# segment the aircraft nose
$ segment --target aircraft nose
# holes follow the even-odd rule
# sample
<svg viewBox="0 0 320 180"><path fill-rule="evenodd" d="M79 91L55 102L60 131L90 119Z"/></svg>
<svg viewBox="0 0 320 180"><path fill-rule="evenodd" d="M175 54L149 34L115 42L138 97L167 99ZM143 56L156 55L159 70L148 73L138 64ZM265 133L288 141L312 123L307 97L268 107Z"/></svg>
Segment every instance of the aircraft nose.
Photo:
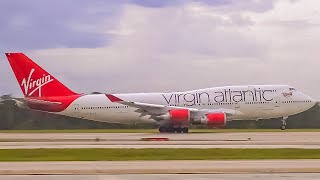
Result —
<svg viewBox="0 0 320 180"><path fill-rule="evenodd" d="M319 102L315 100L311 98L310 97L311 101L311 102L313 106Z"/></svg>
<svg viewBox="0 0 320 180"><path fill-rule="evenodd" d="M317 102L317 101L310 97L306 95L309 103L310 103L310 106L313 107Z"/></svg>
<svg viewBox="0 0 320 180"><path fill-rule="evenodd" d="M301 97L308 107L309 108L313 107L313 106L318 102L309 96L301 92L300 93L302 96Z"/></svg>

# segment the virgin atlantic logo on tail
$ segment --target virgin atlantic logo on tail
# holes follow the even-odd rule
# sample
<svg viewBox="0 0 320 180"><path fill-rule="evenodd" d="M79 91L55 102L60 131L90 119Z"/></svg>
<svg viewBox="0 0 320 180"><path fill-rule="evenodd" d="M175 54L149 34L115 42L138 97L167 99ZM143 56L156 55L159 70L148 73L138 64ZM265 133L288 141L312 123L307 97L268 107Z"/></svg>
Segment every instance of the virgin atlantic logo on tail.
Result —
<svg viewBox="0 0 320 180"><path fill-rule="evenodd" d="M43 77L36 79L32 79L32 76L35 70L33 67L30 72L27 81L26 78L23 78L21 85L24 89L24 93L26 96L30 96L34 94L37 90L38 92L38 96L41 97L41 88L45 85L53 81L54 79L50 76L52 75L44 75L43 73Z"/></svg>

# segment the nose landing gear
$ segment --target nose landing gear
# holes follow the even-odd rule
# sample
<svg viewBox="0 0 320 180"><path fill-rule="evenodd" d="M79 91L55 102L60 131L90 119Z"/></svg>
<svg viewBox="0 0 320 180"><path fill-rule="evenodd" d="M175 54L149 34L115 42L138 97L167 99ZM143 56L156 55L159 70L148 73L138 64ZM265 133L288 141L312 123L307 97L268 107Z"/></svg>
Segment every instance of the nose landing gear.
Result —
<svg viewBox="0 0 320 180"><path fill-rule="evenodd" d="M289 117L284 117L281 119L282 123L280 130L281 128L281 130L285 130L286 128L286 119Z"/></svg>

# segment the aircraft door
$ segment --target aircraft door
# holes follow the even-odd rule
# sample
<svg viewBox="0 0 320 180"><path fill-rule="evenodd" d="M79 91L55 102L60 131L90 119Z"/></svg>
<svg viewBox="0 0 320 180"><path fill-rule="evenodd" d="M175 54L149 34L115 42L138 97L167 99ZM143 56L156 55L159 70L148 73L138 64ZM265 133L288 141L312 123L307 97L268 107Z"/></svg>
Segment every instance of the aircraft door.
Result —
<svg viewBox="0 0 320 180"><path fill-rule="evenodd" d="M76 116L78 116L80 108L79 104L75 104L72 106L73 114Z"/></svg>
<svg viewBox="0 0 320 180"><path fill-rule="evenodd" d="M239 111L240 113L240 102L235 102L235 114L239 114L237 112Z"/></svg>

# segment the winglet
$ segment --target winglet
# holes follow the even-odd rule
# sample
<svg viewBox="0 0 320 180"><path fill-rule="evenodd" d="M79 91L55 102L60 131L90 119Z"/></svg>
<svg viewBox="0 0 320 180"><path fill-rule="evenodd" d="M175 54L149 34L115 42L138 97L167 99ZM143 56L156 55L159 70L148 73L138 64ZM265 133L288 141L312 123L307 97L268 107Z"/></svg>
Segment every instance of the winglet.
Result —
<svg viewBox="0 0 320 180"><path fill-rule="evenodd" d="M107 98L112 102L118 102L123 101L123 100L111 94L106 94Z"/></svg>

